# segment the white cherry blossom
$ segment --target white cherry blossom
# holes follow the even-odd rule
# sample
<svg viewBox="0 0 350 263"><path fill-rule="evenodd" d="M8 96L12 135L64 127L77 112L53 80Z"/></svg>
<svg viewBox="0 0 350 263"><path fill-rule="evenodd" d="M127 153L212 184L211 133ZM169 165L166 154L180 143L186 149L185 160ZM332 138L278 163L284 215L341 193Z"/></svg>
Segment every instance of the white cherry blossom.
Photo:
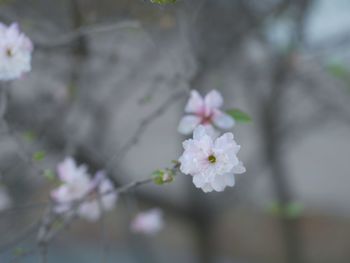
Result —
<svg viewBox="0 0 350 263"><path fill-rule="evenodd" d="M226 133L215 139L208 133L204 126L201 125L194 129L193 139L189 139L183 142L184 151L182 155L179 159L181 172L185 174L193 176L193 182L197 188L201 188L205 192L210 192L214 190L219 192L224 190L226 186L234 186L235 182L235 174L245 173L245 168L242 163L238 159L237 154L240 148L240 147L235 141L232 133Z"/></svg>
<svg viewBox="0 0 350 263"><path fill-rule="evenodd" d="M102 212L111 210L114 206L117 199L117 195L114 190L114 187L111 181L105 176L104 172L98 172L92 180L88 173L85 165L77 166L75 162L72 158L68 157L63 162L59 164L57 169L58 175L63 185L52 191L51 195L56 204L55 205L54 209L56 213L72 213L76 211L79 216L90 221L96 221L100 216ZM77 208L73 208L74 202L81 202Z"/></svg>
<svg viewBox="0 0 350 263"><path fill-rule="evenodd" d="M114 207L117 199L117 195L115 191L114 192L114 187L111 181L105 176L104 172L100 171L96 175L94 179L96 185L93 189L89 194L86 201L81 204L78 210L78 214L82 217L90 221L97 221L100 217L103 212L112 210Z"/></svg>
<svg viewBox="0 0 350 263"><path fill-rule="evenodd" d="M15 22L9 26L7 26L0 22L0 80L7 81L17 79L23 75L31 70L31 59L32 55L33 47L31 40L24 34L19 30L18 26Z"/></svg>
<svg viewBox="0 0 350 263"><path fill-rule="evenodd" d="M157 208L153 208L153 209L143 212L139 213L134 219L131 223L131 230L133 233L137 233L149 235L154 235L160 231L163 228L164 224L163 218L163 214L161 210Z"/></svg>
<svg viewBox="0 0 350 263"><path fill-rule="evenodd" d="M189 114L184 116L181 120L178 127L178 131L183 134L189 134L199 125L206 126L209 131L214 130L213 126L214 126L220 129L228 129L234 126L234 120L231 116L220 110L223 103L223 99L220 93L216 90L211 91L203 98L196 90L192 90L191 93L190 98L185 108L185 112Z"/></svg>

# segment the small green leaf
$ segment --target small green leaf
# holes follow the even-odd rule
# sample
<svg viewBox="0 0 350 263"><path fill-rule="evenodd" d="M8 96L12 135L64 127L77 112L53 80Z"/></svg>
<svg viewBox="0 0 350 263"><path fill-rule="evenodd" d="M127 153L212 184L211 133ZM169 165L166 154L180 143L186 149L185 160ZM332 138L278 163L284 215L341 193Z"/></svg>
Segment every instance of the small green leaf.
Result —
<svg viewBox="0 0 350 263"><path fill-rule="evenodd" d="M348 79L349 77L350 72L349 71L344 65L338 63L334 63L327 66L328 72L335 77L341 79Z"/></svg>
<svg viewBox="0 0 350 263"><path fill-rule="evenodd" d="M283 205L275 201L273 203L272 201L268 207L267 206L267 211L272 215L278 217L282 217L290 219L294 219L300 217L304 209L303 205L300 203L296 202L292 202L289 204L283 206Z"/></svg>
<svg viewBox="0 0 350 263"><path fill-rule="evenodd" d="M283 214L283 210L281 206L280 206L278 202L274 201L275 202L271 202L268 206L267 209L268 213L269 213L274 216L281 216Z"/></svg>
<svg viewBox="0 0 350 263"><path fill-rule="evenodd" d="M45 152L43 151L38 151L34 153L33 156L33 160L36 161L40 161L44 160L45 156Z"/></svg>
<svg viewBox="0 0 350 263"><path fill-rule="evenodd" d="M37 138L36 134L32 131L27 131L23 133L23 137L26 141L31 142L32 142Z"/></svg>
<svg viewBox="0 0 350 263"><path fill-rule="evenodd" d="M24 248L20 247L16 247L13 251L13 255L18 256L19 256L23 255L26 251Z"/></svg>
<svg viewBox="0 0 350 263"><path fill-rule="evenodd" d="M163 179L164 171L160 170L156 170L158 171L154 171L152 174L153 182L158 185L163 185L164 183Z"/></svg>
<svg viewBox="0 0 350 263"><path fill-rule="evenodd" d="M159 4L172 4L176 3L177 0L151 0L152 3Z"/></svg>
<svg viewBox="0 0 350 263"><path fill-rule="evenodd" d="M56 176L54 172L50 169L45 169L43 173L43 176L48 179L48 180L53 181L56 179Z"/></svg>
<svg viewBox="0 0 350 263"><path fill-rule="evenodd" d="M252 122L252 118L246 113L238 109L230 109L225 112L230 115L236 122L243 123L248 123Z"/></svg>
<svg viewBox="0 0 350 263"><path fill-rule="evenodd" d="M166 183L171 183L174 179L174 174L172 170L168 169L165 170L167 171L162 170L158 170L153 172L152 174L153 182L158 185L162 185Z"/></svg>
<svg viewBox="0 0 350 263"><path fill-rule="evenodd" d="M299 218L302 213L304 209L303 205L301 203L293 202L286 207L285 212L285 216L288 218Z"/></svg>

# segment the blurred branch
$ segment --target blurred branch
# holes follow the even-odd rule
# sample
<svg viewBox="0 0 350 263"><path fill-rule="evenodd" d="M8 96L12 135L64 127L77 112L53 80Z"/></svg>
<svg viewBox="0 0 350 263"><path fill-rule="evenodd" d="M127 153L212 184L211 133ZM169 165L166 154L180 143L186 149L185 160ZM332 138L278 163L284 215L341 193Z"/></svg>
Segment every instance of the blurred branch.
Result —
<svg viewBox="0 0 350 263"><path fill-rule="evenodd" d="M69 33L59 36L53 40L35 40L35 46L40 47L38 48L48 49L67 46L76 41L83 36L87 36L99 33L111 32L120 30L125 29L141 29L141 24L136 21L123 21L121 22L89 26L82 26Z"/></svg>

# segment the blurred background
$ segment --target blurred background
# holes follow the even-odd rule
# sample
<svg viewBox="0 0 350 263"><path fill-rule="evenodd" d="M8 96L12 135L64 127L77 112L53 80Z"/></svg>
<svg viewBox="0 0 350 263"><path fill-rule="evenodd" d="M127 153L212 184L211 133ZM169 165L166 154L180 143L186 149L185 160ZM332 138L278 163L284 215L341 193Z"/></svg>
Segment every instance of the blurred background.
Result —
<svg viewBox="0 0 350 263"><path fill-rule="evenodd" d="M189 89L197 89L202 95L215 88L224 95L226 109L238 108L252 116L253 123L235 125L233 132L238 143L242 146L239 156L247 168L247 173L237 176L236 186L221 193L206 194L194 187L189 176L178 176L174 182L163 186L147 185L121 197L116 208L95 225L78 219L49 244L47 263L67 262L127 262L274 263L350 263L350 19L350 0L181 0L169 5L157 5L145 0L0 0L0 21L7 24L17 21L25 33L33 40L35 47L32 72L11 84L6 112L0 126L0 162L1 184L11 199L11 207L0 213L0 262L41 262L38 253L32 250L36 245L38 223L45 210L50 190L57 186L40 171L47 169L55 170L56 164L69 154L89 166L91 171L102 169L112 160L113 170L110 175L118 186L145 178L157 169L171 166L171 160L177 159L182 151L181 142L186 138L176 133L177 125L183 113ZM139 211L157 206L163 210L166 226L157 236L147 237L131 234L129 230L130 219Z"/></svg>

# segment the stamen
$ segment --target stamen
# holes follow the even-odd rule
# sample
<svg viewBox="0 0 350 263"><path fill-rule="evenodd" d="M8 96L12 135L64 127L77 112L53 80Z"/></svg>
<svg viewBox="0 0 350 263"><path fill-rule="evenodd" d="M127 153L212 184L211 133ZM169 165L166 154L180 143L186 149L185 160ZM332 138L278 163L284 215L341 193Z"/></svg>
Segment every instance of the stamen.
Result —
<svg viewBox="0 0 350 263"><path fill-rule="evenodd" d="M216 161L216 157L214 155L210 155L208 158L208 161L211 163L215 163Z"/></svg>
<svg viewBox="0 0 350 263"><path fill-rule="evenodd" d="M12 50L10 49L12 48L7 48L6 50L6 54L8 57L12 57L14 55Z"/></svg>

